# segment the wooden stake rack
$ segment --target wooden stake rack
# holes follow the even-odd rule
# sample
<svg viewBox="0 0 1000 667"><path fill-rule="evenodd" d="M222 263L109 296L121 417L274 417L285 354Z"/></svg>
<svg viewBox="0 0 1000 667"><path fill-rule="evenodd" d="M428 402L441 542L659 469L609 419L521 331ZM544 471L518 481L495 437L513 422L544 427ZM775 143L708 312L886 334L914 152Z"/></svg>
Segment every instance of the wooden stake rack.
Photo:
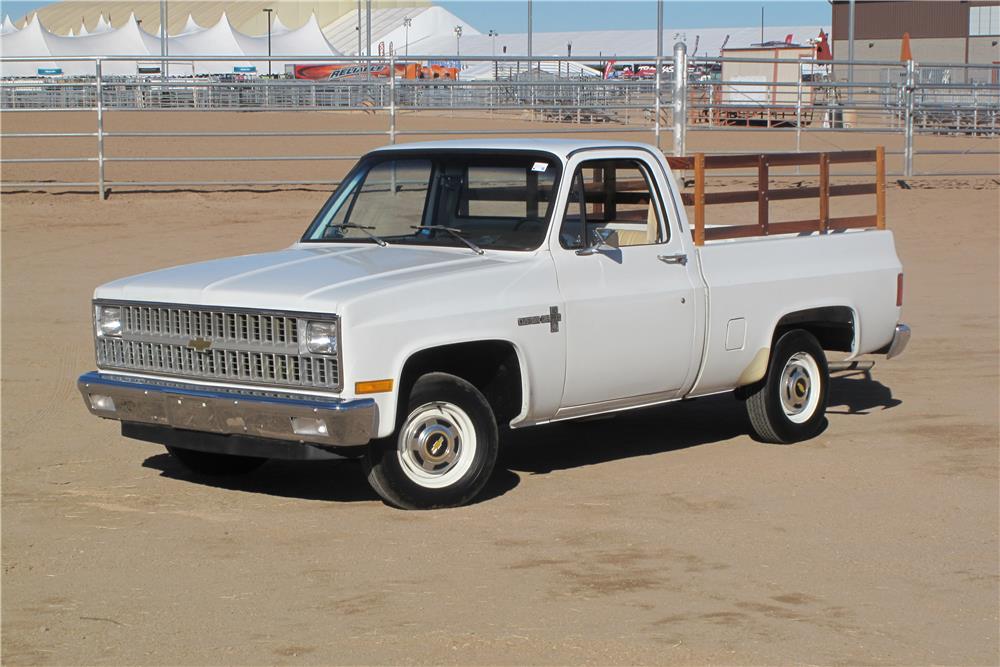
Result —
<svg viewBox="0 0 1000 667"><path fill-rule="evenodd" d="M834 152L730 155L707 155L700 153L684 157L667 157L668 163L674 170L692 170L694 174L694 193L682 193L683 204L694 207L694 223L692 233L696 246L704 245L705 241L792 233L815 232L824 233L855 228L885 229L885 204L886 172L884 146L879 146L875 150ZM756 190L706 193L705 176L707 170L744 168L757 167L758 185ZM714 204L752 203L757 202L757 224L706 227L705 207ZM770 189L768 181L770 167L819 166L819 185L814 187ZM770 221L770 201L818 198L818 218L775 222ZM876 212L870 215L830 218L830 197L870 194L876 195ZM830 185L830 164L875 163L875 179L873 183Z"/></svg>

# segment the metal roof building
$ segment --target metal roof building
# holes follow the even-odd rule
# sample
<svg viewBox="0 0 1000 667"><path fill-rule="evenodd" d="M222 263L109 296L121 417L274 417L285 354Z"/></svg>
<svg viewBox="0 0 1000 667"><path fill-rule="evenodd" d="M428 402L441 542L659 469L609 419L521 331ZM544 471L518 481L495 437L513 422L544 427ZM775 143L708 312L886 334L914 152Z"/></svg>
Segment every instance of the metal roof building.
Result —
<svg viewBox="0 0 1000 667"><path fill-rule="evenodd" d="M987 65L1000 61L1000 0L855 0L854 60L900 60L904 32L909 35L913 60L922 63L977 63ZM832 0L832 38L833 54L836 59L848 59L850 0Z"/></svg>

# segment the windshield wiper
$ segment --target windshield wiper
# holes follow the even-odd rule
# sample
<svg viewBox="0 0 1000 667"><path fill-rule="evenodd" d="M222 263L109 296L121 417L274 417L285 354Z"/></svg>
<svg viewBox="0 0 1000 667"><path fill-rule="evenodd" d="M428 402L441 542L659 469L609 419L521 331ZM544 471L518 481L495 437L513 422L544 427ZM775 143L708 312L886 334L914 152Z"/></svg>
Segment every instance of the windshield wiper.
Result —
<svg viewBox="0 0 1000 667"><path fill-rule="evenodd" d="M447 232L466 245L475 252L480 255L484 255L484 250L471 241L461 235L461 230L441 225L422 225L420 226L411 226L412 229L419 230L438 230Z"/></svg>
<svg viewBox="0 0 1000 667"><path fill-rule="evenodd" d="M335 225L331 225L328 227L351 229L357 229L376 242L379 246L384 247L388 245L386 241L368 231L375 228L374 226L365 226L348 222Z"/></svg>

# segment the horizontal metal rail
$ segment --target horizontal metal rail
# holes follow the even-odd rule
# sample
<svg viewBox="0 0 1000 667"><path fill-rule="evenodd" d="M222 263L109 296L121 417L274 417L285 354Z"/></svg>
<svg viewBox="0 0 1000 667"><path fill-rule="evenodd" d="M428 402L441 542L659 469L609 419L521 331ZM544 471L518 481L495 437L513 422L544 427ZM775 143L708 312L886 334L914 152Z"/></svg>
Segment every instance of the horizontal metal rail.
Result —
<svg viewBox="0 0 1000 667"><path fill-rule="evenodd" d="M914 168L914 159L938 156L996 156L1000 151L971 147L967 150L917 149L913 140L918 135L1000 136L1000 86L994 83L997 65L857 61L852 66L874 80L842 80L849 62L800 59L797 80L749 82L717 77L692 81L692 71L721 71L725 63L776 63L773 58L688 58L679 73L672 70L673 59L644 56L616 56L616 61L654 65L654 77L627 79L588 78L570 74L566 63L604 64L605 56L461 57L448 54L399 57L232 56L172 57L146 56L0 58L0 63L62 62L93 67L93 72L53 79L0 79L0 108L4 113L97 112L97 132L0 132L0 139L97 138L97 156L21 157L15 153L24 143L11 144L0 160L0 165L98 163L98 192L119 187L266 185L335 185L332 180L193 180L164 181L105 179L106 163L254 163L344 161L357 159L358 155L254 155L253 143L247 155L113 155L107 149L140 139L387 137L390 144L406 136L648 134L659 147L662 130L672 125L676 140L677 132L772 132L795 135L795 151L802 152L802 136L844 133L900 137L904 148L883 153L902 160L901 176L930 174ZM108 131L104 125L108 114L148 110L179 112L283 111L362 112L386 120L385 129L345 130L180 131L176 129ZM212 62L246 62L371 63L394 75L320 81L257 77L235 80L218 75L194 77L195 63ZM395 64L428 60L494 63L494 80L414 80L395 76ZM192 76L103 75L105 65L133 61L170 63L191 68ZM399 121L413 114L457 114L471 114L480 121L474 126L428 129L399 127ZM25 188L93 187L94 181L20 180L0 183L3 189ZM539 126L508 130L490 127L491 119L527 116ZM946 173L950 175L995 175L987 168ZM684 104L676 107L669 81L679 85ZM534 65L556 63L558 73L537 70Z"/></svg>

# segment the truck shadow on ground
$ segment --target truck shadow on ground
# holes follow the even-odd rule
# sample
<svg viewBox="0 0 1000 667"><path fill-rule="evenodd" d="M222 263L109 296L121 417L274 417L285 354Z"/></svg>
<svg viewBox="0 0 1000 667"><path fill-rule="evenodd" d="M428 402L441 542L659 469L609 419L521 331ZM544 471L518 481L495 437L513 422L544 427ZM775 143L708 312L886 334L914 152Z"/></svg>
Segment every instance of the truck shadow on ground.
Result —
<svg viewBox="0 0 1000 667"><path fill-rule="evenodd" d="M872 379L869 371L837 376L831 378L828 400L827 414L869 415L873 412L890 409L899 405L903 402L894 397L890 388L878 381Z"/></svg>
<svg viewBox="0 0 1000 667"><path fill-rule="evenodd" d="M381 501L368 484L361 462L355 459L301 462L272 460L254 472L243 476L221 477L204 475L188 470L169 454L163 453L148 457L143 463L144 467L159 470L162 477L224 489L282 497L333 502ZM521 478L511 470L498 469L475 502L482 502L503 495L518 485Z"/></svg>
<svg viewBox="0 0 1000 667"><path fill-rule="evenodd" d="M596 420L559 423L508 433L499 464L517 472L537 474L634 457L671 452L696 446L713 444L744 436L753 438L744 405L730 393L688 401L676 402ZM890 409L901 403L884 384L871 379L869 373L832 377L829 388L827 415L867 415L875 411Z"/></svg>
<svg viewBox="0 0 1000 667"><path fill-rule="evenodd" d="M557 423L523 430L508 430L503 435L503 446L495 473L487 487L475 502L483 502L503 495L519 485L519 473L540 474L628 458L658 454L722 442L750 435L750 426L743 404L730 394L687 400L594 420ZM163 477L230 490L309 500L336 502L379 501L367 482L359 460L346 460L304 462L272 461L253 473L237 477L211 477L189 471L167 453L147 457L143 467L159 470ZM864 374L831 378L828 414L863 416L901 404L888 387Z"/></svg>

